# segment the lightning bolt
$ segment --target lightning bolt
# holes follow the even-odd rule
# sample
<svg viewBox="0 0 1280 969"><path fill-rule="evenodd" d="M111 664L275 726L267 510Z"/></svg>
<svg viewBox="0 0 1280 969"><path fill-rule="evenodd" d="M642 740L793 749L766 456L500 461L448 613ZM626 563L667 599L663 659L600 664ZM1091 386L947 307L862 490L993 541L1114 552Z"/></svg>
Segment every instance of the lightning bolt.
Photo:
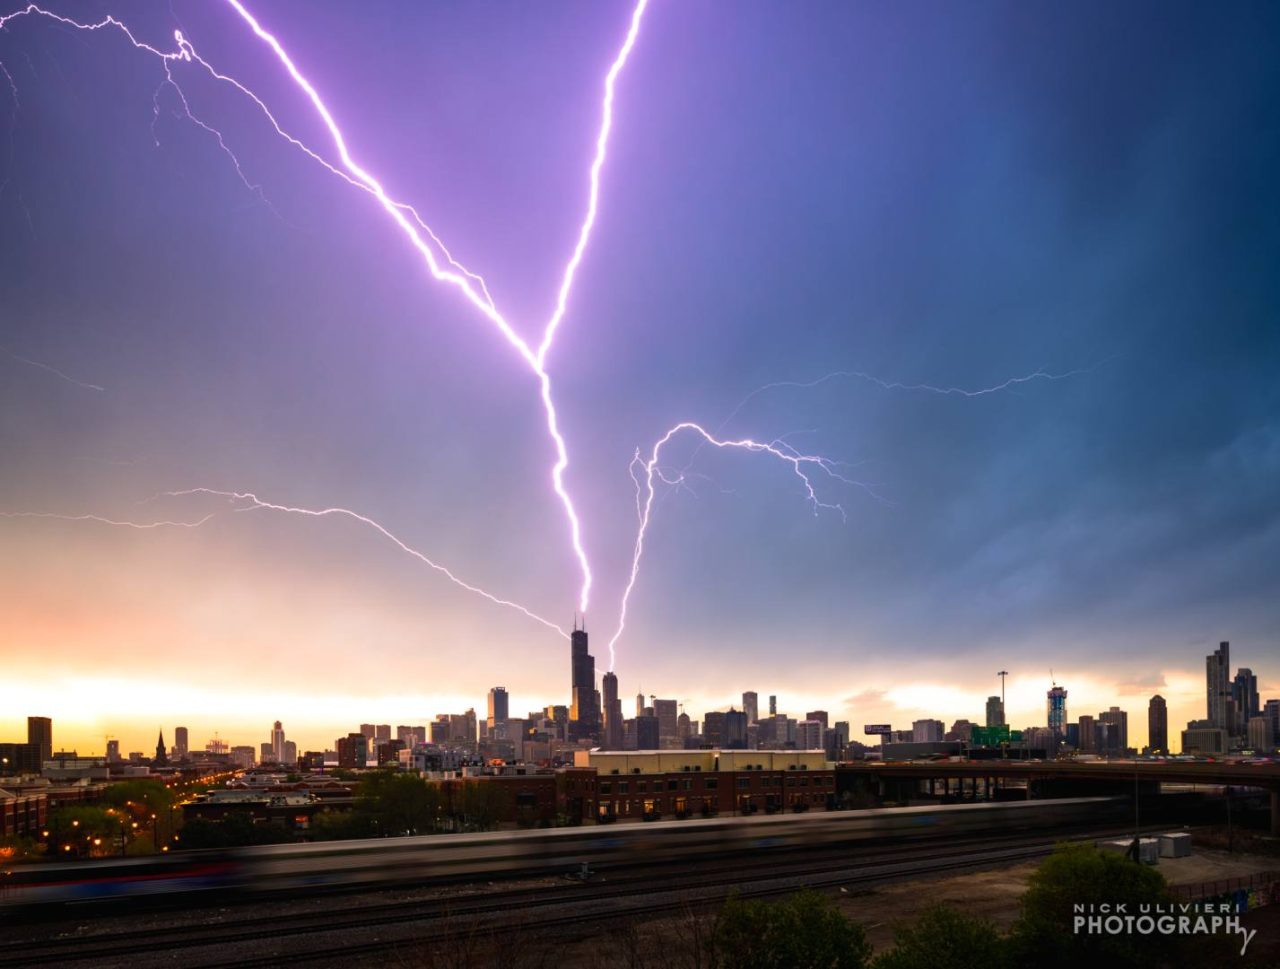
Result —
<svg viewBox="0 0 1280 969"><path fill-rule="evenodd" d="M65 381L82 388L99 392L104 392L105 388L99 385L81 381L50 365L15 353L4 346L0 346L0 351L11 358L27 365L47 371Z"/></svg>
<svg viewBox="0 0 1280 969"><path fill-rule="evenodd" d="M574 251L565 269L555 309L544 328L542 340L536 353L494 306L473 287L468 276L442 269L435 255L405 215L402 207L390 199L379 182L353 160L342 132L313 85L302 74L276 37L267 32L239 0L226 1L242 17L256 36L270 47L295 83L305 93L325 125L346 170L369 189L423 257L433 278L456 286L475 307L494 324L538 378L548 433L554 444L556 460L551 473L553 489L560 500L570 526L571 543L582 573L578 610L587 612L593 577L583 540L580 519L563 479L569 464L567 445L561 432L552 394L552 381L544 363L566 309L573 280L585 251L598 210L599 181L607 150L608 136L612 126L614 89L617 77L632 52L648 0L640 0L634 8L626 38L606 76L601 128L591 169L588 207Z"/></svg>
<svg viewBox="0 0 1280 969"><path fill-rule="evenodd" d="M821 472L831 479L865 490L873 496L879 498L870 485L845 477L836 470L841 464L821 456L802 453L781 439L763 442L748 438L732 440L720 438L697 423L686 421L674 425L654 444L647 460L637 451L629 467L636 490L638 528L633 548L630 572L620 601L618 627L608 643L611 672L616 661L616 646L625 631L629 601L638 577L647 534L652 517L657 480L669 484L681 483L683 472L670 479L660 464L661 451L671 440L682 432L689 431L700 438L699 447L708 445L720 449L735 449L757 454L763 454L789 465L802 484L806 498L815 516L826 510L838 512L843 520L847 521L846 511L841 504L824 502L819 497L810 474Z"/></svg>
<svg viewBox="0 0 1280 969"><path fill-rule="evenodd" d="M145 504L160 498L177 498L203 496L227 500L234 512L271 511L314 518L341 517L356 521L372 529L399 549L441 574L454 584L497 605L512 609L558 633L563 637L568 635L562 627L538 615L516 602L499 597L466 581L419 550L411 546L375 520L350 509L339 507L312 509L264 501L254 494L200 487L160 493L140 503ZM149 530L173 527L191 529L201 527L219 514L215 511L191 521L169 520L139 522L91 514L72 515L47 512L0 512L0 518L19 519L50 519L71 522L94 522L110 526Z"/></svg>
<svg viewBox="0 0 1280 969"><path fill-rule="evenodd" d="M713 433L693 422L683 422L670 429L655 444L647 461L636 451L628 468L634 484L638 529L633 549L630 573L621 598L617 629L608 644L611 671L616 659L616 645L625 631L629 601L638 577L647 531L652 518L656 486L654 479L669 486L682 487L694 461L704 447L733 448L767 454L790 463L804 485L807 498L816 516L821 509L836 510L848 521L843 505L822 503L805 469L819 469L838 481L861 488L878 500L884 501L871 485L842 476L834 470L844 464L816 455L801 454L781 437L767 444L748 439L724 440L718 437L751 400L770 390L783 387L809 389L840 378L854 378L871 383L883 389L930 393L943 396L981 397L1006 391L1019 385L1039 381L1056 381L1091 372L1092 367L1056 373L1040 370L1007 379L995 385L974 389L918 383L914 384L886 380L866 372L849 370L834 371L809 381L774 381L756 388L741 400ZM675 435L684 430L695 432L701 439L683 467L674 473L659 465L659 452Z"/></svg>
<svg viewBox="0 0 1280 969"><path fill-rule="evenodd" d="M637 0L625 38L605 77L600 129L590 170L587 210L562 278L553 312L544 327L536 352L498 310L482 279L459 265L413 208L390 197L380 181L353 158L342 130L319 93L275 35L268 31L240 0L224 1L269 49L311 105L327 131L340 160L341 168L286 131L264 101L238 80L215 69L177 29L174 33L176 50L166 52L139 40L123 22L109 15L94 23L83 23L32 4L0 18L0 30L19 16L41 16L78 30L95 31L111 28L120 32L134 48L161 60L166 82L175 88L188 118L216 136L246 187L256 189L245 175L239 161L216 130L194 116L170 69L180 61L197 65L215 79L232 86L255 104L278 134L336 176L372 195L424 261L433 280L455 287L478 312L493 324L535 375L555 458L551 471L551 484L568 520L572 548L582 574L578 610L587 611L593 577L583 540L581 521L564 480L570 461L552 395L552 379L544 364L567 309L573 281L584 256L598 213L600 181L613 122L613 106L616 82L635 45L648 0Z"/></svg>
<svg viewBox="0 0 1280 969"><path fill-rule="evenodd" d="M957 396L969 398L978 398L1007 391L1019 385L1040 381L1058 381L1093 372L1096 367L1092 366L1058 373L1039 370L1024 375L1012 377L994 385L974 389L918 383L911 384L897 381L889 381L864 371L844 370L834 371L808 381L783 380L766 383L747 394L718 425L716 434L723 433L745 407L757 397L773 389L784 388L810 389L837 379L855 378L872 384L883 389L930 393L941 396ZM678 474L687 474L705 445L705 441L698 444ZM639 485L637 481L637 503Z"/></svg>
<svg viewBox="0 0 1280 969"><path fill-rule="evenodd" d="M84 522L89 521L116 527L126 527L141 530L149 530L172 527L193 529L199 527L215 517L216 512L208 514L194 521L182 521L164 520L141 522L117 519L91 514L81 514L75 515L47 512L6 512L0 512L0 518L15 519L48 519L72 522Z"/></svg>
<svg viewBox="0 0 1280 969"><path fill-rule="evenodd" d="M874 385L886 390L929 393L941 396L957 396L969 398L978 398L1003 392L1019 385L1040 381L1058 381L1093 372L1094 367L1084 367L1057 373L1037 370L1027 374L1009 378L997 384L975 389L919 383L912 384L884 379L863 371L845 370L834 371L808 381L773 381L756 388L742 398L718 427L717 433L722 433L744 408L758 396L777 388L810 389L838 379L857 379ZM692 462L705 444L699 444L688 461Z"/></svg>
<svg viewBox="0 0 1280 969"><path fill-rule="evenodd" d="M421 258L432 281L451 287L494 327L535 377L555 458L549 477L568 524L572 549L580 570L579 611L587 610L594 579L582 536L582 525L564 478L569 466L568 448L560 428L547 361L568 309L574 281L585 256L599 212L601 180L613 124L616 85L636 43L648 0L637 0L624 39L605 76L599 128L589 169L586 210L561 278L553 307L535 348L499 310L482 277L458 262L413 206L392 197L378 178L354 158L341 128L318 91L280 41L238 0L224 0L228 7L269 50L320 119L338 160L334 161L289 132L261 98L237 79L221 72L199 54L181 30L174 30L175 49L167 52L139 40L123 22L110 15L94 23L83 23L31 4L0 18L0 30L19 17L42 17L81 31L115 30L137 50L158 59L165 75L153 95L153 135L160 111L160 91L172 86L184 117L214 137L244 186L266 201L222 133L196 115L173 70L180 65L192 65L249 100L277 135L332 175L374 200ZM609 641L610 669L614 666L615 647L625 630L628 605L638 577L658 485L687 489L688 466L676 472L660 463L661 450L676 436L687 432L699 438L690 463L705 446L764 455L791 467L814 514L832 510L846 517L843 505L822 501L814 484L815 475L863 489L881 501L872 486L840 474L842 463L799 451L782 437L767 441L721 438L722 430L759 394L780 387L811 388L838 378L857 378L887 389L979 398L1037 380L1057 381L1087 371L1075 370L1060 374L1038 371L978 390L887 381L861 371L837 371L811 381L776 381L758 388L742 399L714 434L695 422L680 422L658 439L646 460L637 449L628 470L635 486L637 528L630 573L621 598L617 631ZM564 629L523 607L471 584L407 544L375 520L343 507L312 509L266 502L252 493L196 488L163 494L168 497L206 496L226 500L237 511L268 511L312 517L344 516L366 525L461 588L519 612L564 636ZM0 514L7 518L52 518L136 528L201 527L213 514L194 521L133 522L97 516L18 512ZM0 65L13 93L16 111L17 88L8 72Z"/></svg>

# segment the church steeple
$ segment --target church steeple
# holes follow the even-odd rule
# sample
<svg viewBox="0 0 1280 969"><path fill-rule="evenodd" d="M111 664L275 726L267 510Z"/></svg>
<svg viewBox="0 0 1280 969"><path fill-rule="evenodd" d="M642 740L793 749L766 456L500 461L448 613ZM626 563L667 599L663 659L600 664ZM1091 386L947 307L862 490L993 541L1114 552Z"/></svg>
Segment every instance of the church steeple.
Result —
<svg viewBox="0 0 1280 969"><path fill-rule="evenodd" d="M163 737L162 727L159 732L155 758L153 763L157 765L167 765L167 755L166 748Z"/></svg>

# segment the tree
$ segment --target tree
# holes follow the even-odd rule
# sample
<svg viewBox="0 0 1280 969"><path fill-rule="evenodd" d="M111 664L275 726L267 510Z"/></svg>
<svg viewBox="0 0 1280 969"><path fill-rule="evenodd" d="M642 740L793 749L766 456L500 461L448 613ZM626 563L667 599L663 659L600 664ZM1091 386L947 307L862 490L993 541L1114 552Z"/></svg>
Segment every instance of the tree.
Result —
<svg viewBox="0 0 1280 969"><path fill-rule="evenodd" d="M1028 890L1023 896L1020 915L1011 932L1011 942L1015 964L1023 964L1030 958L1040 967L1089 965L1113 967L1157 967L1175 956L1177 937L1134 933L1111 934L1077 931L1073 928L1076 914L1102 914L1102 906L1126 905L1128 915L1139 915L1142 905L1170 905L1172 900L1162 876L1156 870L1116 852L1102 851L1091 845L1060 845L1031 877Z"/></svg>
<svg viewBox="0 0 1280 969"><path fill-rule="evenodd" d="M355 810L329 810L318 811L311 819L308 831L309 837L315 841L325 841L355 839L374 837L375 831L372 816L367 812Z"/></svg>
<svg viewBox="0 0 1280 969"><path fill-rule="evenodd" d="M162 782L145 779L132 779L109 785L103 792L103 800L107 805L117 808L131 807L140 812L158 813L162 810L167 810L174 800L173 792Z"/></svg>
<svg viewBox="0 0 1280 969"><path fill-rule="evenodd" d="M987 920L970 916L942 904L927 908L913 923L901 923L894 928L895 947L876 957L872 963L873 969L997 969L1009 965L1007 946L994 924Z"/></svg>
<svg viewBox="0 0 1280 969"><path fill-rule="evenodd" d="M133 830L126 820L101 807L80 805L60 808L50 813L47 828L50 859L67 860L78 858L107 856L120 851L122 835L132 838Z"/></svg>
<svg viewBox="0 0 1280 969"><path fill-rule="evenodd" d="M463 830L475 830L484 831L493 829L506 814L510 805L510 793L502 784L489 781L464 781L454 806Z"/></svg>
<svg viewBox="0 0 1280 969"><path fill-rule="evenodd" d="M726 969L775 969L786 966L790 969L862 969L871 954L861 926L845 918L828 898L816 892L805 890L778 902L744 901L732 896L723 906L712 929L709 944L712 965Z"/></svg>
<svg viewBox="0 0 1280 969"><path fill-rule="evenodd" d="M162 782L145 779L132 779L109 785L103 792L103 801L123 822L129 834L149 840L150 844L139 847L139 851L157 851L160 847L171 843L177 826L173 808L175 797L173 791Z"/></svg>
<svg viewBox="0 0 1280 969"><path fill-rule="evenodd" d="M487 780L465 780L447 783L441 793L443 801L443 812L448 821L449 829L455 831L482 831L494 829L499 822L512 814L512 797L507 787L499 782Z"/></svg>
<svg viewBox="0 0 1280 969"><path fill-rule="evenodd" d="M0 863L19 863L33 861L43 856L43 847L33 838L27 836L13 835L0 837Z"/></svg>
<svg viewBox="0 0 1280 969"><path fill-rule="evenodd" d="M357 789L356 811L366 814L375 822L375 832L384 835L414 835L434 832L438 828L442 809L442 799L438 788L417 775L390 770L381 770L364 778Z"/></svg>
<svg viewBox="0 0 1280 969"><path fill-rule="evenodd" d="M222 821L194 820L184 825L181 835L181 844L184 849L228 848L255 845L288 843L297 839L279 823L255 823L248 811L229 812Z"/></svg>

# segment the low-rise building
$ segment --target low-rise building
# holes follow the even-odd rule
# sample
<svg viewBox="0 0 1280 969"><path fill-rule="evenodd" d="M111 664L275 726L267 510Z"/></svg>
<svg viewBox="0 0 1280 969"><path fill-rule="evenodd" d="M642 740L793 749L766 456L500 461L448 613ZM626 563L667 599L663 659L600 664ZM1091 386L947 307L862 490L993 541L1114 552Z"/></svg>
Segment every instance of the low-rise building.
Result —
<svg viewBox="0 0 1280 969"><path fill-rule="evenodd" d="M289 830L303 830L308 829L312 816L329 806L327 802L307 792L282 793L252 790L216 790L199 796L181 805L184 822L199 821L221 822L233 814L247 814L254 823L279 823Z"/></svg>
<svg viewBox="0 0 1280 969"><path fill-rule="evenodd" d="M0 789L0 837L14 837L37 838L47 821L49 806L48 796L44 793L14 791L7 789Z"/></svg>
<svg viewBox="0 0 1280 969"><path fill-rule="evenodd" d="M1226 730L1222 728L1204 726L1194 727L1190 727L1182 732L1182 754L1196 754L1217 755L1227 753L1229 740Z"/></svg>
<svg viewBox="0 0 1280 969"><path fill-rule="evenodd" d="M823 751L671 750L620 752L582 750L575 759L577 768L594 768L595 821L651 819L765 811L825 809L835 805L834 766L827 762Z"/></svg>

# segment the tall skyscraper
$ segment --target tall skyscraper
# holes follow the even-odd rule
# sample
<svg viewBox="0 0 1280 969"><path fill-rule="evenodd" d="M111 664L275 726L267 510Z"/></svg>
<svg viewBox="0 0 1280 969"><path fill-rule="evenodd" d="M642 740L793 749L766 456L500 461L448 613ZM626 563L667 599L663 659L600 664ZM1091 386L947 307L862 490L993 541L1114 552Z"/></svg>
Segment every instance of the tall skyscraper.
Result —
<svg viewBox="0 0 1280 969"><path fill-rule="evenodd" d="M676 700L655 699L653 703L654 715L658 720L659 726L659 747L674 747L677 736L678 703Z"/></svg>
<svg viewBox="0 0 1280 969"><path fill-rule="evenodd" d="M999 696L988 696L986 703L986 726L989 728L1001 726L1005 724L1003 702Z"/></svg>
<svg viewBox="0 0 1280 969"><path fill-rule="evenodd" d="M1157 694L1150 699L1148 713L1148 747L1152 753L1168 753L1167 705L1165 699Z"/></svg>
<svg viewBox="0 0 1280 969"><path fill-rule="evenodd" d="M768 708L770 717L777 715L777 699L776 695L770 695Z"/></svg>
<svg viewBox="0 0 1280 969"><path fill-rule="evenodd" d="M1249 668L1239 668L1232 683L1232 697L1236 720L1236 733L1243 735L1249 720L1260 715L1261 711L1256 677Z"/></svg>
<svg viewBox="0 0 1280 969"><path fill-rule="evenodd" d="M658 750L660 745L658 720L656 716L648 715L642 715L635 718L634 723L637 750Z"/></svg>
<svg viewBox="0 0 1280 969"><path fill-rule="evenodd" d="M506 721L509 717L509 696L505 687L501 686L494 686L488 693L487 721L490 728L494 727L497 723Z"/></svg>
<svg viewBox="0 0 1280 969"><path fill-rule="evenodd" d="M1114 705L1108 711L1099 713L1097 719L1099 723L1108 725L1106 749L1100 744L1100 752L1123 755L1128 747L1127 724L1127 713Z"/></svg>
<svg viewBox="0 0 1280 969"><path fill-rule="evenodd" d="M1206 658L1207 719L1211 727L1221 728L1231 732L1234 728L1232 712L1232 685L1229 672L1229 642L1223 641L1218 648Z"/></svg>
<svg viewBox="0 0 1280 969"><path fill-rule="evenodd" d="M943 740L945 730L943 722L935 719L925 719L912 722L912 742L921 743L939 742Z"/></svg>
<svg viewBox="0 0 1280 969"><path fill-rule="evenodd" d="M189 739L188 728L184 726L176 726L174 732L174 748L176 756L179 760L187 758L189 751Z"/></svg>
<svg viewBox="0 0 1280 969"><path fill-rule="evenodd" d="M603 709L602 740L604 748L610 750L622 750L624 735L624 721L620 699L618 695L618 683L616 674L610 671L602 676L602 701Z"/></svg>
<svg viewBox="0 0 1280 969"><path fill-rule="evenodd" d="M373 741L375 737L375 725L371 724L360 724L360 734L368 741Z"/></svg>
<svg viewBox="0 0 1280 969"><path fill-rule="evenodd" d="M742 693L743 712L747 713L748 725L756 724L758 721L758 694L752 690Z"/></svg>
<svg viewBox="0 0 1280 969"><path fill-rule="evenodd" d="M849 744L851 734L850 725L847 721L838 721L833 724L832 730L834 737L834 743L833 748L830 752L831 759L841 759L844 755L844 751Z"/></svg>
<svg viewBox="0 0 1280 969"><path fill-rule="evenodd" d="M571 634L571 704L569 718L569 730L570 740L599 740L600 726L600 715L594 682L595 676L594 659L588 651L588 633L583 629L579 629L575 627Z"/></svg>
<svg viewBox="0 0 1280 969"><path fill-rule="evenodd" d="M823 736L824 728L820 721L810 718L796 723L796 748L802 750L816 750L823 749Z"/></svg>
<svg viewBox="0 0 1280 969"><path fill-rule="evenodd" d="M374 736L375 742L383 741L387 741L391 739L391 726L388 724L383 724L379 725L375 725L375 732Z"/></svg>
<svg viewBox="0 0 1280 969"><path fill-rule="evenodd" d="M285 741L285 734L280 721L275 721L271 733L271 740L270 740L272 760L276 763L285 763L284 751Z"/></svg>
<svg viewBox="0 0 1280 969"><path fill-rule="evenodd" d="M367 763L369 738L362 733L352 733L344 738L338 738L336 744L339 768L364 768Z"/></svg>
<svg viewBox="0 0 1280 969"><path fill-rule="evenodd" d="M1246 735L1248 746L1258 754L1266 754L1271 752L1273 745L1269 719L1260 715L1249 719L1246 729Z"/></svg>
<svg viewBox="0 0 1280 969"><path fill-rule="evenodd" d="M1078 729L1079 734L1078 743L1078 748L1081 752L1088 753L1097 751L1097 733L1095 717L1088 715L1083 715L1079 718Z"/></svg>
<svg viewBox="0 0 1280 969"><path fill-rule="evenodd" d="M1065 738L1065 729L1067 717L1067 699L1068 693L1066 689L1055 684L1047 693L1047 726L1053 737L1055 749L1062 744Z"/></svg>
<svg viewBox="0 0 1280 969"><path fill-rule="evenodd" d="M1272 737L1272 743L1280 743L1280 699L1269 699L1264 705L1263 710L1263 714L1269 721L1271 725Z"/></svg>
<svg viewBox="0 0 1280 969"><path fill-rule="evenodd" d="M109 739L106 743L106 758L109 764L114 764L120 762L119 743L119 739Z"/></svg>
<svg viewBox="0 0 1280 969"><path fill-rule="evenodd" d="M723 748L725 744L725 723L726 713L718 711L710 711L703 715L703 735L709 745L714 748Z"/></svg>
<svg viewBox="0 0 1280 969"><path fill-rule="evenodd" d="M731 708L724 716L724 724L722 738L722 745L729 749L747 749L747 719L745 713Z"/></svg>
<svg viewBox="0 0 1280 969"><path fill-rule="evenodd" d="M829 716L827 711L823 710L814 710L806 713L806 719L820 722L824 731L829 727Z"/></svg>
<svg viewBox="0 0 1280 969"><path fill-rule="evenodd" d="M50 718L29 716L27 720L28 726L28 744L37 746L39 753L39 761L41 771L45 762L52 759L52 722Z"/></svg>

